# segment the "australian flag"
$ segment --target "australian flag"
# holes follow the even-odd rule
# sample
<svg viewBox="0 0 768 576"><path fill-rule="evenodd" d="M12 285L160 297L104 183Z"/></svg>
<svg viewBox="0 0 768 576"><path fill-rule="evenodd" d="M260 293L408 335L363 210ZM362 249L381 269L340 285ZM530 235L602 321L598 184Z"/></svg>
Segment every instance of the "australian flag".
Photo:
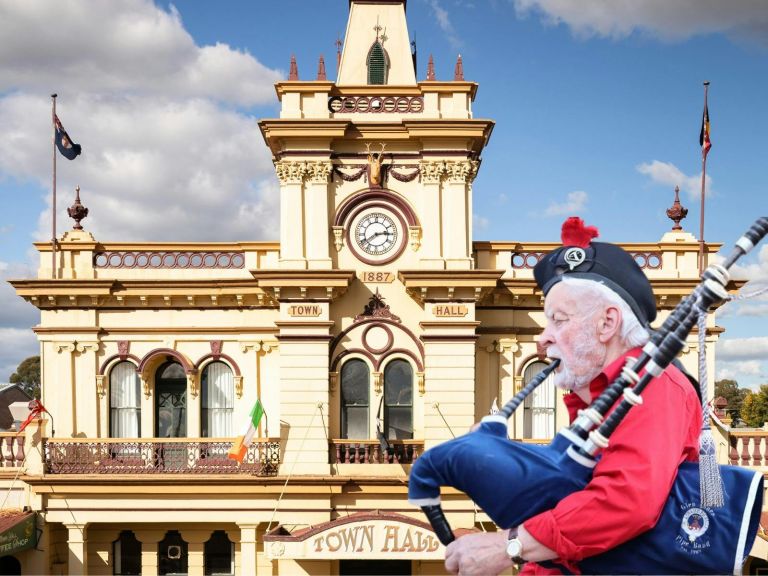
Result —
<svg viewBox="0 0 768 576"><path fill-rule="evenodd" d="M74 160L81 152L81 146L73 142L62 125L58 117L54 115L55 129L55 143L57 148L64 157L70 160Z"/></svg>

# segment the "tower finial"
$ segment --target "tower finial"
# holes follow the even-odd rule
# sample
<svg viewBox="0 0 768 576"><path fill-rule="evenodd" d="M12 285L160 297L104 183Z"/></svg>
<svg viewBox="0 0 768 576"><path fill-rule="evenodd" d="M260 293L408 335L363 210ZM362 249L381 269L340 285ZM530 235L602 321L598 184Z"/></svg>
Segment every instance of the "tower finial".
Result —
<svg viewBox="0 0 768 576"><path fill-rule="evenodd" d="M291 56L289 74L288 80L299 80L298 71L295 55L292 54Z"/></svg>
<svg viewBox="0 0 768 576"><path fill-rule="evenodd" d="M74 203L67 210L68 215L76 222L72 229L76 230L84 230L81 224L81 220L87 217L89 210L81 203L80 196L80 188L78 184L76 188L76 197Z"/></svg>
<svg viewBox="0 0 768 576"><path fill-rule="evenodd" d="M688 209L682 206L679 200L679 187L675 186L675 199L672 206L666 210L667 216L674 222L673 231L683 230L679 222L686 217L688 212Z"/></svg>
<svg viewBox="0 0 768 576"><path fill-rule="evenodd" d="M434 81L435 79L435 74L433 56L434 55L430 54L428 62L426 80L430 81Z"/></svg>
<svg viewBox="0 0 768 576"><path fill-rule="evenodd" d="M463 65L461 56L459 53L456 63L454 77L454 81L464 81Z"/></svg>
<svg viewBox="0 0 768 576"><path fill-rule="evenodd" d="M325 65L323 56L321 55L319 59L318 65L317 80L323 80L323 81L327 80L326 73Z"/></svg>
<svg viewBox="0 0 768 576"><path fill-rule="evenodd" d="M341 49L343 45L339 35L337 35L337 39L335 43L337 50L337 77L340 66L341 56Z"/></svg>

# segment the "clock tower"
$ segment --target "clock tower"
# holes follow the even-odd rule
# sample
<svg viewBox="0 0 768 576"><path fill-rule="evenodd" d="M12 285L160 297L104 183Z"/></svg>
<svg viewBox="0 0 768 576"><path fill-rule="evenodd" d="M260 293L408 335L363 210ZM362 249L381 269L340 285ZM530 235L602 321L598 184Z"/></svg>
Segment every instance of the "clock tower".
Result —
<svg viewBox="0 0 768 576"><path fill-rule="evenodd" d="M478 84L464 80L460 59L453 80L435 80L431 63L426 80L418 81L407 28L405 0L351 0L345 39L339 61L336 82L328 81L323 73L312 79L299 78L297 66L289 79L275 86L282 105L279 119L261 120L262 133L272 152L281 191L281 269L338 269L394 265L399 269L472 270L472 184L480 165L480 155L490 136L494 122L472 118L472 104Z"/></svg>

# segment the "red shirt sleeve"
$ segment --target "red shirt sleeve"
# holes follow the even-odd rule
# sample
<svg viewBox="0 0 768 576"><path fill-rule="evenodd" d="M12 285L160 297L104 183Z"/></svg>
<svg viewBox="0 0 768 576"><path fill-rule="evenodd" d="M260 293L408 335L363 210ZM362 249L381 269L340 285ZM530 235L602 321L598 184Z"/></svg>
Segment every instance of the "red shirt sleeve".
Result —
<svg viewBox="0 0 768 576"><path fill-rule="evenodd" d="M594 470L593 478L584 489L565 498L553 509L533 517L524 523L525 528L541 543L557 552L561 562L571 565L583 558L604 552L636 536L654 526L661 512L675 478L680 462L698 459L698 441L701 424L701 408L696 393L682 373L672 366L647 386L643 394L643 404L632 409L610 438L610 443Z"/></svg>

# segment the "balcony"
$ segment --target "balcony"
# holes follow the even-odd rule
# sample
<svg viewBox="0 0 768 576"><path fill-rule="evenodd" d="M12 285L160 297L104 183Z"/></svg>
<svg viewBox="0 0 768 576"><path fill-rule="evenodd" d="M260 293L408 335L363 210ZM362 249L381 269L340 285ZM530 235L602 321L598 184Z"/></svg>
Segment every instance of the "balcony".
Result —
<svg viewBox="0 0 768 576"><path fill-rule="evenodd" d="M50 439L44 440L45 456L45 472L51 474L246 474L254 476L277 476L280 460L280 443L271 439L261 439L251 444L242 463L229 459L226 454L232 445L232 439L190 439L186 438L144 439Z"/></svg>
<svg viewBox="0 0 768 576"><path fill-rule="evenodd" d="M389 440L389 449L383 449L378 440L344 439L333 439L329 441L330 451L330 459L332 463L339 464L412 464L424 450L424 440Z"/></svg>

